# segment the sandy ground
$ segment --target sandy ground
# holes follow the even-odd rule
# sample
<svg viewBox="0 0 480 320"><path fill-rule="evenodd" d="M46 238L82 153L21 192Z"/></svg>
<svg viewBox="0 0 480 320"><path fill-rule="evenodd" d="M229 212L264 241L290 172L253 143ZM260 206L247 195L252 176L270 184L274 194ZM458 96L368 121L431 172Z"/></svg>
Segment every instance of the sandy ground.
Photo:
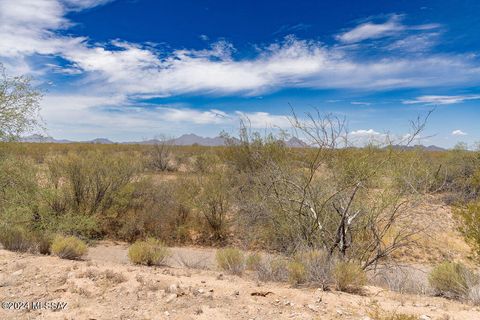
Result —
<svg viewBox="0 0 480 320"><path fill-rule="evenodd" d="M293 288L286 284L273 283L259 284L247 274L242 277L233 276L210 270L200 270L213 265L214 250L198 248L172 248L173 255L168 267L153 267L133 266L127 261L125 244L101 243L89 249L89 254L84 261L70 261L48 256L21 254L0 250L0 298L3 307L0 311L0 319L194 319L355 319L368 320L368 313L376 307L395 312L421 316L425 319L440 319L471 320L480 319L480 308L440 298L400 294L368 286L364 296L335 292L325 292L312 288ZM41 309L33 310L31 302L61 302L68 305L43 304ZM30 302L28 309L24 304L8 304L8 302ZM269 294L264 297L251 295L259 292ZM199 269L189 269L184 266L195 264Z"/></svg>

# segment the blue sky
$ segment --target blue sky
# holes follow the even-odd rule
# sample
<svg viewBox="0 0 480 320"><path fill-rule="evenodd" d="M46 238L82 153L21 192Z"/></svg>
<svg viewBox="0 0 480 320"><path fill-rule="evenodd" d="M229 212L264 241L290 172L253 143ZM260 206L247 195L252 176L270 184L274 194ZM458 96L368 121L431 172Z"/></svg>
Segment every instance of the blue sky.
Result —
<svg viewBox="0 0 480 320"><path fill-rule="evenodd" d="M348 117L350 134L360 139L381 138L386 131L399 136L408 133L408 122L436 106L421 143L450 147L461 140L471 144L480 139L480 59L478 55L480 48L480 2L467 0L407 1L237 1L82 0L0 0L0 59L9 74L30 74L45 92L41 110L50 136L78 140L106 137L116 141L142 140L162 134L173 136L191 132L206 136L215 136L222 130L234 133L241 117L248 117L255 128L287 127L291 104L299 114L314 108Z"/></svg>

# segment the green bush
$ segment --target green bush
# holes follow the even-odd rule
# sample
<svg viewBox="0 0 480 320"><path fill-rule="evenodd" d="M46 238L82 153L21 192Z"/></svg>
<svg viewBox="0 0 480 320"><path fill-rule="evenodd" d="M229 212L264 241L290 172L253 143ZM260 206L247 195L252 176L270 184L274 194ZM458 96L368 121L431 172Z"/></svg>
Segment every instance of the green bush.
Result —
<svg viewBox="0 0 480 320"><path fill-rule="evenodd" d="M337 289L344 292L353 293L357 293L361 292L363 286L366 284L367 280L365 272L357 264L350 262L339 262L334 266L333 271L333 276Z"/></svg>
<svg viewBox="0 0 480 320"><path fill-rule="evenodd" d="M170 250L159 240L153 238L149 238L145 241L138 241L131 245L128 251L128 256L131 262L135 264L151 266L154 265L163 265L168 257L170 256Z"/></svg>
<svg viewBox="0 0 480 320"><path fill-rule="evenodd" d="M466 267L463 264L447 261L440 264L433 269L429 275L429 284L434 290L436 294L450 298L463 298L468 295L469 287L478 283L478 278Z"/></svg>
<svg viewBox="0 0 480 320"><path fill-rule="evenodd" d="M216 256L216 260L218 265L221 269L236 275L241 275L245 268L245 263L244 254L239 249L233 248L224 248L226 249L221 249L217 251Z"/></svg>
<svg viewBox="0 0 480 320"><path fill-rule="evenodd" d="M71 236L65 237L61 236L57 236L53 241L51 245L51 253L63 259L67 259L74 260L79 259L88 252L87 245L81 240L75 237Z"/></svg>
<svg viewBox="0 0 480 320"><path fill-rule="evenodd" d="M4 227L0 232L0 242L6 250L21 252L26 252L32 249L33 245L33 238L25 229L18 227Z"/></svg>
<svg viewBox="0 0 480 320"><path fill-rule="evenodd" d="M465 239L472 247L475 253L480 257L480 201L479 201L468 204L468 205L464 207L460 207L454 210L454 215L460 223L460 231Z"/></svg>

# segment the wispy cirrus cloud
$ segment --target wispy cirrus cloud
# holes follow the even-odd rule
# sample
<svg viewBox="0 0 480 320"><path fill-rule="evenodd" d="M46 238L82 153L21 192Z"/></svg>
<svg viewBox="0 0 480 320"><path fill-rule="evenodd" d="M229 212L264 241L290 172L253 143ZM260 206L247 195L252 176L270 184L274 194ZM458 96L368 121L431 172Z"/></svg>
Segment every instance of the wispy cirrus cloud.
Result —
<svg viewBox="0 0 480 320"><path fill-rule="evenodd" d="M359 105L370 106L371 104L370 102L356 101L351 101L350 104L355 105Z"/></svg>
<svg viewBox="0 0 480 320"><path fill-rule="evenodd" d="M476 100L480 99L480 95L423 95L425 96L420 96L412 100L404 100L402 104L429 104L433 105L438 104L438 105L453 104L461 103L465 101L472 100Z"/></svg>
<svg viewBox="0 0 480 320"><path fill-rule="evenodd" d="M386 21L382 23L366 22L359 25L350 30L347 31L336 36L336 39L344 43L354 43L363 41L369 39L377 39L394 35L398 35L398 34L408 30L421 31L434 29L440 26L437 24L427 24L408 26L403 24L402 21L403 16L394 14L389 17Z"/></svg>

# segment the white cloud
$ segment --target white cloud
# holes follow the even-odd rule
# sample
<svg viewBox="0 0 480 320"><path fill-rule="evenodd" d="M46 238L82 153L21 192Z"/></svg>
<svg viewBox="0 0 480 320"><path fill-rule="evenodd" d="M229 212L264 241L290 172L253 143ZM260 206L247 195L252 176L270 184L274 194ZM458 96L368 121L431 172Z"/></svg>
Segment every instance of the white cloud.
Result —
<svg viewBox="0 0 480 320"><path fill-rule="evenodd" d="M210 48L203 50L178 50L171 52L160 52L150 46L117 40L107 44L92 44L86 37L68 37L59 32L73 24L65 16L69 11L87 8L107 2L103 0L90 0L86 2L78 0L21 0L14 2L2 0L0 4L0 59L5 60L11 59L21 61L32 55L47 55L67 60L69 67L54 68L54 71L72 74L84 73L82 84L89 87L88 91L96 93L162 97L185 94L240 94L253 95L291 87L318 88L322 89L339 88L380 90L388 88L425 87L458 83L474 80L479 81L480 69L474 57L447 55L434 55L418 57L414 60L392 56L374 61L361 61L350 52L334 46L329 47L315 41L299 40L289 35L284 41L258 49L258 55L252 58L234 59L235 48L231 43L220 41L212 44ZM399 22L399 16L393 16L382 26L370 23L364 24L344 35L345 39L359 39L366 36L373 37L406 27ZM428 29L431 25L422 25L407 28Z"/></svg>
<svg viewBox="0 0 480 320"><path fill-rule="evenodd" d="M276 127L285 129L291 126L291 123L288 117L284 115L273 115L266 112L255 112L247 113L239 111L234 112L240 120L241 119L248 121L248 124L253 128L271 128Z"/></svg>
<svg viewBox="0 0 480 320"><path fill-rule="evenodd" d="M452 134L454 136L464 136L468 135L467 133L462 131L462 130L457 129L457 130L452 131L451 135Z"/></svg>
<svg viewBox="0 0 480 320"><path fill-rule="evenodd" d="M251 127L255 129L264 129L277 127L288 128L291 124L286 116L271 114L267 112L244 112L238 111L226 112L218 109L200 110L179 106L150 105L137 103L130 101L124 96L99 96L83 94L79 95L52 95L45 96L41 103L42 108L41 112L43 117L49 125L49 134L55 137L69 138L80 139L87 139L99 136L106 136L120 140L148 138L160 133L181 134L185 127L192 128L209 133L211 135L218 135L220 128L233 128L238 126L240 119L248 120Z"/></svg>
<svg viewBox="0 0 480 320"><path fill-rule="evenodd" d="M427 95L421 96L416 98L412 100L404 100L402 104L433 104L431 105L438 104L442 105L447 104L454 104L459 103L470 100L476 100L480 99L480 95Z"/></svg>
<svg viewBox="0 0 480 320"><path fill-rule="evenodd" d="M399 21L398 16L393 16L388 20L384 23L380 23L378 24L370 22L365 23L361 24L350 30L344 33L337 36L337 39L345 43L352 43L362 41L368 39L374 39L386 36L404 30L405 28Z"/></svg>
<svg viewBox="0 0 480 320"><path fill-rule="evenodd" d="M406 30L429 30L439 27L435 24L428 24L412 26L406 26L401 23L402 16L398 15L392 15L388 20L383 23L378 23L368 22L361 24L350 30L337 36L338 40L344 43L354 43L369 39L376 39L399 34L400 33Z"/></svg>
<svg viewBox="0 0 480 320"><path fill-rule="evenodd" d="M356 130L349 133L349 135L356 137L365 137L378 136L382 135L382 134L372 129L364 130L366 129L359 129L361 130Z"/></svg>

